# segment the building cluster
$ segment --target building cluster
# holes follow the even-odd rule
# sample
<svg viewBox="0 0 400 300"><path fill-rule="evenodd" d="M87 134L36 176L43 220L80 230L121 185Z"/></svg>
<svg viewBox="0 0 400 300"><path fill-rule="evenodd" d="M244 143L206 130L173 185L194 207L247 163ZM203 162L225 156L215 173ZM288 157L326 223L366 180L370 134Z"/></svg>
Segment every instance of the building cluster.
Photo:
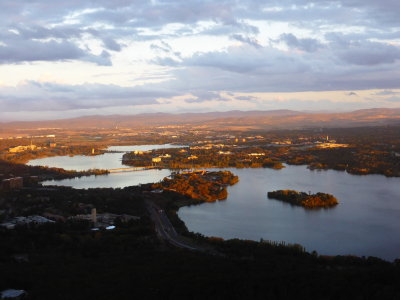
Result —
<svg viewBox="0 0 400 300"><path fill-rule="evenodd" d="M8 151L11 153L17 153L26 151L30 151L39 150L40 148L35 145L31 144L32 145L22 146L18 146L9 148Z"/></svg>
<svg viewBox="0 0 400 300"><path fill-rule="evenodd" d="M1 181L0 190L6 190L19 189L23 187L23 177L14 177L12 178L4 179Z"/></svg>
<svg viewBox="0 0 400 300"><path fill-rule="evenodd" d="M88 221L92 224L94 228L115 229L115 223L117 219L121 222L128 222L132 220L135 221L140 220L141 217L124 214L117 214L109 213L97 214L96 208L92 208L90 214L83 214L72 216L67 219L72 220L84 220ZM64 217L47 213L42 216L37 215L27 216L20 216L9 219L6 222L0 223L0 227L8 229L13 229L19 225L40 225L48 223L65 222L66 220Z"/></svg>
<svg viewBox="0 0 400 300"><path fill-rule="evenodd" d="M28 294L25 290L9 289L6 289L8 290L2 290L4 291L0 292L0 299L11 299L18 300L27 299L25 298L29 295Z"/></svg>
<svg viewBox="0 0 400 300"><path fill-rule="evenodd" d="M322 143L317 146L319 148L346 148L350 146L347 144L341 144L330 142L326 142L328 143Z"/></svg>
<svg viewBox="0 0 400 300"><path fill-rule="evenodd" d="M47 145L47 147L40 147L32 144L30 145L24 146L20 146L12 147L8 148L8 152L11 153L19 153L27 151L32 151L41 150L49 148L55 148L59 145L55 142L48 142ZM64 147L61 148L65 148L65 145Z"/></svg>
<svg viewBox="0 0 400 300"><path fill-rule="evenodd" d="M55 223L55 222L51 220L41 216L36 215L32 215L32 216L23 217L23 216L16 217L6 222L0 224L0 227L3 227L9 229L13 229L18 225L30 225L34 224L35 225L39 225L47 223Z"/></svg>
<svg viewBox="0 0 400 300"><path fill-rule="evenodd" d="M117 214L109 213L97 214L96 208L92 208L91 213L89 214L82 214L70 217L69 219L72 220L85 220L91 222L95 228L115 229L114 225L116 220L118 219L122 222L128 222L132 220L136 221L140 219L140 217L124 214Z"/></svg>
<svg viewBox="0 0 400 300"><path fill-rule="evenodd" d="M272 142L272 144L281 145L291 145L292 143L293 142L289 139L284 139L286 140L276 141Z"/></svg>
<svg viewBox="0 0 400 300"><path fill-rule="evenodd" d="M208 144L201 146L191 146L190 149L193 150L209 150L213 148L223 148L227 146L223 144L214 144L208 143Z"/></svg>
<svg viewBox="0 0 400 300"><path fill-rule="evenodd" d="M219 151L218 154L221 155L231 155L234 154L230 151Z"/></svg>
<svg viewBox="0 0 400 300"><path fill-rule="evenodd" d="M3 179L4 175L0 173L0 191L5 191L23 188L25 186L30 186L35 185L39 182L39 178L37 176L19 177L13 177L5 179Z"/></svg>
<svg viewBox="0 0 400 300"><path fill-rule="evenodd" d="M135 155L141 155L151 153L151 151L139 151L137 150L133 152Z"/></svg>
<svg viewBox="0 0 400 300"><path fill-rule="evenodd" d="M153 157L152 160L153 163L158 163L162 161L162 158L160 157Z"/></svg>
<svg viewBox="0 0 400 300"><path fill-rule="evenodd" d="M246 155L251 156L257 156L255 157L261 156L265 156L265 153L250 153Z"/></svg>

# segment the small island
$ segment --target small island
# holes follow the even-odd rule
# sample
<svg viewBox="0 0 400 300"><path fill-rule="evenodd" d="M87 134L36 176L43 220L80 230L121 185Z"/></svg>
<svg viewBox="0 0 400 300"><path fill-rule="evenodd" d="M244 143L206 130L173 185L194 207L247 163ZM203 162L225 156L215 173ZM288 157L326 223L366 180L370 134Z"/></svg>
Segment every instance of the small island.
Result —
<svg viewBox="0 0 400 300"><path fill-rule="evenodd" d="M301 206L307 209L320 208L327 208L332 207L338 204L338 201L333 195L319 192L315 194L308 194L304 192L300 192L293 190L278 190L276 191L268 192L268 198L271 198L284 201L297 206Z"/></svg>

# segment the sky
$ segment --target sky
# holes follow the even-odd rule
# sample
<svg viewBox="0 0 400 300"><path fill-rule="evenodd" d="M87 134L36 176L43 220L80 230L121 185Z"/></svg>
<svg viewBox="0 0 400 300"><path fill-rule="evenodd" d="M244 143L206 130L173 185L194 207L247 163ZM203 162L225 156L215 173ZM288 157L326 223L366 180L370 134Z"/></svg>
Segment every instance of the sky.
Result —
<svg viewBox="0 0 400 300"><path fill-rule="evenodd" d="M281 0L277 1L247 0L70 0L66 1L44 0L0 0L0 121L54 119L91 115L128 114L163 112L177 113L240 110L263 110L286 109L305 111L346 111L378 107L400 108L400 1L396 0Z"/></svg>

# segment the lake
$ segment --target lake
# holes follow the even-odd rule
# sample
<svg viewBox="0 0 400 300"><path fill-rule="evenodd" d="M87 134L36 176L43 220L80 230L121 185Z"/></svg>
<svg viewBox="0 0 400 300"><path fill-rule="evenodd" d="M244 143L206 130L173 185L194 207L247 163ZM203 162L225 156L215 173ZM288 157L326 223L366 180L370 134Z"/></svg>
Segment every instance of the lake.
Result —
<svg viewBox="0 0 400 300"><path fill-rule="evenodd" d="M149 169L151 170L131 172L122 172L99 176L92 175L78 178L66 179L58 181L47 181L42 183L45 185L59 185L70 186L76 188L105 188L109 187L116 188L122 188L128 186L150 183L159 181L172 173L168 170ZM32 160L27 165L38 166L43 166L63 168L67 170L73 170L82 171L90 169L115 169L128 167L122 164L122 159L123 153L106 153L102 155L90 156L76 155L78 156L61 156L44 158ZM146 151L156 149L178 148L185 147L181 145L163 144L165 145L147 145L125 146L111 146L106 149L112 151L130 152L133 151Z"/></svg>
<svg viewBox="0 0 400 300"><path fill-rule="evenodd" d="M205 235L222 237L226 239L235 238L258 240L262 239L302 244L308 251L316 250L319 254L334 255L341 255L375 256L390 260L400 257L400 178L388 178L381 175L358 176L339 171L330 170L324 171L312 171L303 166L287 166L283 170L263 169L227 169L238 175L240 181L228 189L229 196L226 200L181 208L178 213L190 231L199 232ZM121 187L158 181L171 174L169 170L148 170L135 172L110 174L103 176L92 176L45 183L72 186L78 188L103 187ZM333 194L339 201L339 205L330 209L309 210L276 200L267 198L267 192L279 189L291 189L308 192L321 192ZM98 156L53 157L31 161L32 165L45 165L69 169L110 168L120 168L122 153L108 153ZM140 150L145 150L154 149L154 145L144 145ZM160 145L156 147L167 147L172 145ZM131 150L139 150L136 145Z"/></svg>

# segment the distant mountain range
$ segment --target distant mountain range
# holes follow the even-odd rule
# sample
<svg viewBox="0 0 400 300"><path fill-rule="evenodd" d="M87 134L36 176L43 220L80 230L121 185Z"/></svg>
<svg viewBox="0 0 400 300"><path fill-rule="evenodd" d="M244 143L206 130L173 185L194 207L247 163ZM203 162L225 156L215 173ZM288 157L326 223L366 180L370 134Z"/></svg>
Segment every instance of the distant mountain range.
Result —
<svg viewBox="0 0 400 300"><path fill-rule="evenodd" d="M160 113L129 115L89 116L70 119L43 121L18 122L0 123L0 129L3 131L19 129L58 128L64 129L117 128L145 128L177 125L215 129L229 129L233 130L258 129L291 129L317 127L346 127L400 124L400 109L377 108L373 109L365 109L342 113L316 113L287 110L255 111L235 111L203 113L186 113L176 114Z"/></svg>

